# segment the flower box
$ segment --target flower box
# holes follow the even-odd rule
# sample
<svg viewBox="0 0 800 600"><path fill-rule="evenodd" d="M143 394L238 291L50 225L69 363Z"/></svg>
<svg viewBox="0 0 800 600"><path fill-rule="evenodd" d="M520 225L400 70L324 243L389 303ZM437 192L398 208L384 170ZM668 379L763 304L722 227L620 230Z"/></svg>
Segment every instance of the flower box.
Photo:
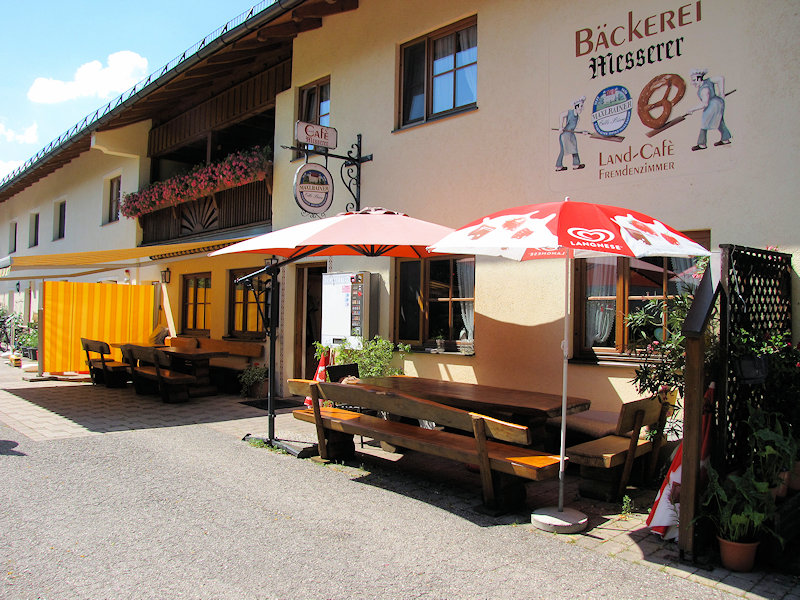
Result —
<svg viewBox="0 0 800 600"><path fill-rule="evenodd" d="M184 203L202 198L225 190L268 178L272 172L271 148L254 147L248 150L230 154L220 162L196 167L189 173L152 184L138 192L124 195L120 209L121 215L130 218L135 218L164 208L177 206Z"/></svg>

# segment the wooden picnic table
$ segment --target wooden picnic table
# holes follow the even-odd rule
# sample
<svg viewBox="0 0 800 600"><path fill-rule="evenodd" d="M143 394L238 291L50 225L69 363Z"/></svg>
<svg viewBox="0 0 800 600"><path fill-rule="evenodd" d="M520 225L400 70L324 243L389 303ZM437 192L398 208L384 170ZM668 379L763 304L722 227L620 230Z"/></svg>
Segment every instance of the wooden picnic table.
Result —
<svg viewBox="0 0 800 600"><path fill-rule="evenodd" d="M133 345L143 347L150 347L162 349L167 346L164 344L157 344L150 342L147 341L143 342L112 342L108 345L114 348L120 349L124 346L129 345Z"/></svg>
<svg viewBox="0 0 800 600"><path fill-rule="evenodd" d="M211 383L209 363L211 358L224 357L230 354L226 351L184 347L168 346L159 348L159 351L170 358L171 368L177 371L189 373L195 376L197 380L195 391L196 395L204 395L208 393L216 393L216 389Z"/></svg>
<svg viewBox="0 0 800 600"><path fill-rule="evenodd" d="M176 346L167 346L158 348L163 352L169 356L191 361L197 361L208 360L212 358L229 356L229 351L213 350L198 348L191 348Z"/></svg>
<svg viewBox="0 0 800 600"><path fill-rule="evenodd" d="M387 377L362 378L360 385L385 388L406 393L443 404L491 416L496 415L511 415L522 418L527 423L543 423L547 418L561 416L562 399L560 395L528 390L519 390L485 385L406 376L391 376ZM590 400L578 397L567 396L567 414L589 410Z"/></svg>

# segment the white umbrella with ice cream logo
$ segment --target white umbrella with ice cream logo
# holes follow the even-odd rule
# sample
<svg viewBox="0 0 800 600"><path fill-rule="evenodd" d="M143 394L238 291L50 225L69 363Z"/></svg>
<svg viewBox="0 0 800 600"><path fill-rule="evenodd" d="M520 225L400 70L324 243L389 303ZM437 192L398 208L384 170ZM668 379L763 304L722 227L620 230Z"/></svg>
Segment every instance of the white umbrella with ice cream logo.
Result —
<svg viewBox="0 0 800 600"><path fill-rule="evenodd" d="M568 316L571 264L572 259L614 255L638 258L651 256L666 257L706 256L710 254L705 248L657 219L639 212L615 206L569 201L567 197L564 202L541 203L505 209L480 218L452 232L427 249L436 252L450 254L473 254L505 257L519 261L559 257L565 259L565 294L562 385L562 406L558 505L556 510L540 509L534 513L533 523L542 528L563 533L579 531L585 527L585 515L571 509L563 510L566 426L568 349Z"/></svg>

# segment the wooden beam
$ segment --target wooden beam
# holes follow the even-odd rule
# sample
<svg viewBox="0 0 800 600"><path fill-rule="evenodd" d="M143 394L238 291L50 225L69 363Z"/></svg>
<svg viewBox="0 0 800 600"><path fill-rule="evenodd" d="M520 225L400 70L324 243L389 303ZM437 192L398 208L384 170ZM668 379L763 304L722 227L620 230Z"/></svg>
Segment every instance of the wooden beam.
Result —
<svg viewBox="0 0 800 600"><path fill-rule="evenodd" d="M255 56L260 57L273 51L287 48L287 42L279 42L272 44L266 44L259 42L253 37L247 47L234 45L234 49L218 53L208 57L205 61L208 65L215 64L224 63L242 58L254 56L253 49L259 49Z"/></svg>
<svg viewBox="0 0 800 600"><path fill-rule="evenodd" d="M179 81L171 82L162 88L164 94L168 95L178 91L183 92L205 89L209 88L207 83L198 83L197 81L185 78L183 78Z"/></svg>
<svg viewBox="0 0 800 600"><path fill-rule="evenodd" d="M233 61L200 67L191 70L184 75L186 80L198 78L211 77L221 74L230 73L232 69L254 63L257 59L255 56L250 58Z"/></svg>
<svg viewBox="0 0 800 600"><path fill-rule="evenodd" d="M358 8L358 0L340 0L337 2L320 2L312 4L305 4L292 11L292 19L299 20L310 18L319 18L335 14L338 14L354 10Z"/></svg>
<svg viewBox="0 0 800 600"><path fill-rule="evenodd" d="M702 335L697 337L686 337L686 358L684 372L685 382L682 454L681 464L682 468L681 483L678 546L681 552L693 552L694 532L694 524L697 502L702 440L702 426L704 371L704 339Z"/></svg>
<svg viewBox="0 0 800 600"><path fill-rule="evenodd" d="M257 39L262 42L270 40L274 38L290 38L294 37L300 33L322 27L322 19L305 19L299 23L291 22L264 27L259 30L257 34Z"/></svg>

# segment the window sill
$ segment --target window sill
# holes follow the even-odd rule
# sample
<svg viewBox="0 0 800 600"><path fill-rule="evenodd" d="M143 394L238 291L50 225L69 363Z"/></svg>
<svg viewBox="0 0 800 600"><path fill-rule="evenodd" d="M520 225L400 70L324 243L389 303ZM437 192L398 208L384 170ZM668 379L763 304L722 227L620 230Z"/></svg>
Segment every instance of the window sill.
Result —
<svg viewBox="0 0 800 600"><path fill-rule="evenodd" d="M445 349L447 350L440 350L436 348L419 346L411 346L411 354L433 354L467 356L474 356L475 352L473 351L468 353L457 350Z"/></svg>
<svg viewBox="0 0 800 600"><path fill-rule="evenodd" d="M391 133L399 133L434 123L436 122L470 113L478 110L478 105L470 105L468 107L444 114L433 116L424 121L423 121L401 126L394 129Z"/></svg>
<svg viewBox="0 0 800 600"><path fill-rule="evenodd" d="M606 366L618 368L634 368L639 366L643 361L635 357L627 356L621 356L601 355L594 357L577 357L569 359L569 364L596 366Z"/></svg>
<svg viewBox="0 0 800 600"><path fill-rule="evenodd" d="M225 341L253 342L266 342L266 336L260 336L262 337L254 336L249 337L247 336L238 336L224 335L221 339Z"/></svg>

